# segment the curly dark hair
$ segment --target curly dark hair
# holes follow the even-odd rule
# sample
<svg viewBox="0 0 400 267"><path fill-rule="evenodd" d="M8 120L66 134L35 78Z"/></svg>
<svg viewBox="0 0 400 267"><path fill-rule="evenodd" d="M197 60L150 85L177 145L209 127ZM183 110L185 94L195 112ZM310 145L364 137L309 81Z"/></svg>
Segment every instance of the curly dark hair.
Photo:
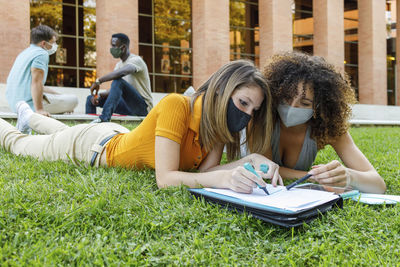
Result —
<svg viewBox="0 0 400 267"><path fill-rule="evenodd" d="M342 73L331 64L327 63L322 57L316 56L312 56L298 52L287 52L272 56L269 61L265 66L263 73L269 82L273 101L274 121L278 120L277 107L282 101L289 102L298 94L298 85L303 83L303 95L308 87L313 89L314 98L313 105L314 114L309 123L311 127L311 136L317 143L318 149L322 149L327 144L333 141L348 131L349 125L349 121L352 112L351 105L356 103L355 94L347 75Z"/></svg>

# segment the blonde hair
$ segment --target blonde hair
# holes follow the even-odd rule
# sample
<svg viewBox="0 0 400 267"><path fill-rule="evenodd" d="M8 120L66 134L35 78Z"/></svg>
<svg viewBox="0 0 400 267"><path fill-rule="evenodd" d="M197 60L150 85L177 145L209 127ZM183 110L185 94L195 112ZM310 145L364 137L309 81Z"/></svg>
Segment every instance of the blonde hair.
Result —
<svg viewBox="0 0 400 267"><path fill-rule="evenodd" d="M271 94L267 82L261 73L252 62L244 60L235 60L223 66L208 79L197 91L191 98L191 105L192 111L195 100L200 96L203 96L203 105L200 126L200 139L202 144L207 151L211 151L215 145L221 143L227 145L227 154L228 160L232 160L240 156L240 133L231 133L228 128L227 123L227 110L228 102L235 90L245 86L254 85L260 88L264 94L264 99L259 109L254 112L251 120L246 128L247 137L245 141L250 151L254 153L265 154L270 145L270 141L272 129L271 100Z"/></svg>

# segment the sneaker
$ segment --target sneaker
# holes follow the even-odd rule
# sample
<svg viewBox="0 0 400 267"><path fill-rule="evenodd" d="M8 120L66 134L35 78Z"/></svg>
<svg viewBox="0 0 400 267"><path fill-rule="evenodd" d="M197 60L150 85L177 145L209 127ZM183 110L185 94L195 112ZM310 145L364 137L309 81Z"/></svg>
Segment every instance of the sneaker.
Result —
<svg viewBox="0 0 400 267"><path fill-rule="evenodd" d="M28 104L24 101L19 101L16 105L17 115L18 119L17 121L16 128L21 132L26 134L30 134L31 133L31 129L29 125L29 120L34 112L32 110Z"/></svg>
<svg viewBox="0 0 400 267"><path fill-rule="evenodd" d="M102 123L103 121L99 118L98 118L94 119L94 120L89 123L91 124Z"/></svg>

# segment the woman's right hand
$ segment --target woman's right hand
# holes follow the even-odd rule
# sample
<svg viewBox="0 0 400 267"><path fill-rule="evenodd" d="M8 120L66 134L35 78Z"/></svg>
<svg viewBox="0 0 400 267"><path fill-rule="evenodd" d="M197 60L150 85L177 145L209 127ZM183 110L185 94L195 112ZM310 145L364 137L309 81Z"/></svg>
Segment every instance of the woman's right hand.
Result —
<svg viewBox="0 0 400 267"><path fill-rule="evenodd" d="M266 184L262 178L257 176L251 172L247 170L242 166L238 166L233 169L229 170L230 174L228 181L227 187L232 190L241 193L246 193L250 194L257 185L257 184L264 187Z"/></svg>

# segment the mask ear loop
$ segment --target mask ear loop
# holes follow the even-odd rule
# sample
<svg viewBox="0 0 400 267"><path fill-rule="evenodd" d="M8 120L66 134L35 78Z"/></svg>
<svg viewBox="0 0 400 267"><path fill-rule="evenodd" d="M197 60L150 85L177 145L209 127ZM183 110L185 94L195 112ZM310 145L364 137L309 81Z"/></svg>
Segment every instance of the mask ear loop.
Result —
<svg viewBox="0 0 400 267"><path fill-rule="evenodd" d="M48 50L46 47L46 43L47 44L51 46L52 46L48 41L42 40L44 41L44 45L42 47L43 49Z"/></svg>

